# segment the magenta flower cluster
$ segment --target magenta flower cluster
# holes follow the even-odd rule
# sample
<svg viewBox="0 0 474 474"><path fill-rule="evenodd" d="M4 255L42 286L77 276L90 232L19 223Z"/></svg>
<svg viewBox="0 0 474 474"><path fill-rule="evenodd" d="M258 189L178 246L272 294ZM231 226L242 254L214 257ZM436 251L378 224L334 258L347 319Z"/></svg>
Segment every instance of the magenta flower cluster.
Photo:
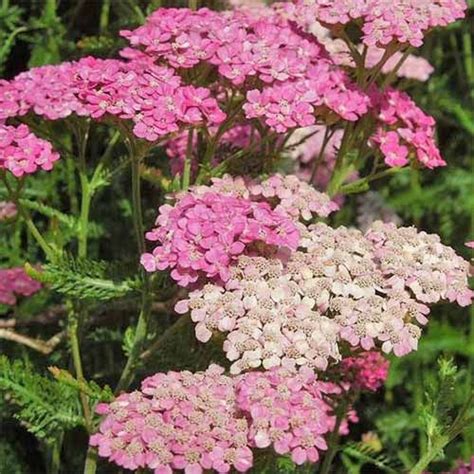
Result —
<svg viewBox="0 0 474 474"><path fill-rule="evenodd" d="M336 33L344 25L358 22L361 26L363 43L369 46L375 46L385 47L393 43L408 44L415 47L421 46L425 35L434 28L440 26L445 26L464 16L467 7L465 0L357 0L353 1L341 0L295 0L297 8L296 16L306 25L315 21L319 22Z"/></svg>
<svg viewBox="0 0 474 474"><path fill-rule="evenodd" d="M108 59L104 60L88 57L75 62L35 68L20 74L12 82L0 84L0 105L5 107L4 118L25 114L31 110L36 114L51 120L55 120L68 117L72 114L100 119L103 115L132 121L134 135L149 141L154 141L187 125L198 125L204 123L219 124L226 116L219 108L216 100L210 96L210 91L206 88L182 85L180 77L176 75L173 69L154 65L150 59L141 57L130 61Z"/></svg>
<svg viewBox="0 0 474 474"><path fill-rule="evenodd" d="M145 379L141 385L141 390L119 396L110 404L100 404L96 411L106 416L100 426L100 431L90 437L90 445L98 447L98 454L127 469L149 468L156 474L171 474L176 470L183 470L187 474L199 474L212 468L217 473L228 473L232 468L239 472L246 472L253 464L253 455L248 445L248 422L235 404L234 381L229 377L222 374L224 370L217 366L210 366L208 370L200 373L178 372L160 373Z"/></svg>
<svg viewBox="0 0 474 474"><path fill-rule="evenodd" d="M0 269L0 303L6 305L15 305L19 296L30 296L38 292L43 286L38 282L29 277L21 267L16 268Z"/></svg>
<svg viewBox="0 0 474 474"><path fill-rule="evenodd" d="M160 243L152 252L142 255L141 261L146 270L150 272L158 270L171 269L171 277L182 286L186 286L197 281L200 275L211 279L216 278L226 281L229 277L229 266L249 245L258 241L274 246L294 249L298 246L299 233L293 221L284 213L273 210L268 203L252 201L248 199L220 194L208 189L208 193L196 194L191 191L178 196L175 206L166 205L160 206L160 213L156 222L157 227L146 234L146 239Z"/></svg>
<svg viewBox="0 0 474 474"><path fill-rule="evenodd" d="M354 356L343 358L338 368L343 376L342 379L343 383L349 383L351 389L370 391L374 392L380 388L388 377L389 363L379 352L373 351L369 351L360 353Z"/></svg>
<svg viewBox="0 0 474 474"><path fill-rule="evenodd" d="M407 94L390 88L383 94L374 93L373 100L377 105L375 111L378 122L377 132L369 139L372 145L380 150L386 164L391 167L398 166L405 166L411 157L423 166L431 169L446 165L440 154L435 142L435 122L433 118L420 110Z"/></svg>
<svg viewBox="0 0 474 474"><path fill-rule="evenodd" d="M26 125L12 126L5 125L0 123L0 170L3 169L10 171L15 177L22 177L23 175L33 173L40 169L49 171L53 168L54 164L59 158L59 154L55 152L49 142L38 137L33 134Z"/></svg>
<svg viewBox="0 0 474 474"><path fill-rule="evenodd" d="M198 67L216 67L219 75L234 87L247 89L244 107L247 118L262 118L268 126L280 133L292 128L315 124L315 115L322 116L331 112L347 120L355 120L368 111L369 98L349 80L347 75L330 60L321 46L295 31L287 20L274 9L263 9L257 15L248 10L219 13L202 8L196 12L185 9L159 9L150 16L145 24L133 31L122 31L133 47L140 47L151 57L161 59L176 69L186 69ZM250 88L249 83L259 86Z"/></svg>

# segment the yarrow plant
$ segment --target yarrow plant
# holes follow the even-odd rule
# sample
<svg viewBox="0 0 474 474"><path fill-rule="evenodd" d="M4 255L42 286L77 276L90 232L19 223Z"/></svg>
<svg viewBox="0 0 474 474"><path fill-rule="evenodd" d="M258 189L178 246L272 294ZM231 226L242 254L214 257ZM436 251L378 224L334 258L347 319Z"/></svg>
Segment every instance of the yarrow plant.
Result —
<svg viewBox="0 0 474 474"><path fill-rule="evenodd" d="M127 44L116 58L83 57L74 61L36 67L0 82L0 226L12 231L12 241L24 246L25 268L0 269L0 303L10 306L43 288L57 293L66 328L46 342L8 331L7 338L49 354L67 337L74 373L51 367L65 404L66 415L27 409L23 398L10 397L22 407L19 417L54 450L50 457L58 461L67 429L86 429L89 441L84 473L95 474L98 457L130 471L151 470L156 474L246 471L272 465L278 457L297 465L316 463L321 474L331 472L341 435L350 435L360 393L380 390L388 376L388 356L399 358L417 350L424 327L435 317L433 306L441 302L469 306L474 296L468 285L471 265L433 234L404 225L376 193L362 194L358 229L345 224L344 208L353 193L369 190L371 182L402 171L425 172L447 165L436 144L435 119L423 111L401 86L401 80L427 81L434 68L424 59L411 54L429 32L463 17L466 6L462 0L368 0L352 1L298 0L265 6L257 2L218 12L205 8L158 8L139 26L119 33ZM96 314L107 300L127 314L129 326L123 337L124 366L105 379L116 386L113 393L84 369L82 350L87 342L113 333ZM109 218L93 222L97 192L112 184L105 208L130 220L138 249L132 254L124 249L129 226L108 228ZM114 194L124 186L116 177L130 167L130 199ZM169 369L177 350L192 359ZM51 181L59 185L53 200L47 201ZM129 306L139 306L137 318L128 317ZM105 262L120 248L119 262Z"/></svg>

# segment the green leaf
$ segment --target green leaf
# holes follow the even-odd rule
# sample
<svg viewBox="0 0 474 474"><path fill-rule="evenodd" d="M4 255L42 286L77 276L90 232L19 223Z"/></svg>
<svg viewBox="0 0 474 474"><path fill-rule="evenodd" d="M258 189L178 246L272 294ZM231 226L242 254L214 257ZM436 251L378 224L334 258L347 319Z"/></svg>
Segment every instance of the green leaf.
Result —
<svg viewBox="0 0 474 474"><path fill-rule="evenodd" d="M74 389L78 392L84 393L92 400L93 404L100 401L112 401L114 397L113 393L109 386L101 387L93 381L79 380L74 377L71 373L66 370L55 367L49 367L50 372L58 382Z"/></svg>
<svg viewBox="0 0 474 474"><path fill-rule="evenodd" d="M42 266L41 270L37 270L27 263L25 266L25 270L29 276L49 286L59 293L79 299L88 299L104 301L125 296L127 294L137 289L139 285L137 279L128 278L122 281L117 281L109 276L111 269L110 265L105 262L86 259L76 259L70 256L64 256L60 260Z"/></svg>
<svg viewBox="0 0 474 474"><path fill-rule="evenodd" d="M10 362L8 358L0 355L0 390L8 395L10 402L19 408L16 417L24 423L28 430L40 439L50 442L55 439L58 430L65 430L84 425L84 420L82 416L78 394L75 390L58 382L34 373L32 366L22 361Z"/></svg>
<svg viewBox="0 0 474 474"><path fill-rule="evenodd" d="M373 465L383 472L390 474L398 474L402 471L400 463L397 459L393 459L387 456L386 454L375 451L371 446L363 442L355 443L351 442L343 448L343 453L362 462L362 465L367 464Z"/></svg>

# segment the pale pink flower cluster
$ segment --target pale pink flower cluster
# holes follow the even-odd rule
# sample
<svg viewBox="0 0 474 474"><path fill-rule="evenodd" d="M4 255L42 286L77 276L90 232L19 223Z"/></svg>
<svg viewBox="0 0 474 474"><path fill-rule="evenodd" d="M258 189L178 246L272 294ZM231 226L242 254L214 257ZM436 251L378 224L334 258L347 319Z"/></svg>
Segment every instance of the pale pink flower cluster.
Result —
<svg viewBox="0 0 474 474"><path fill-rule="evenodd" d="M0 303L6 305L15 305L17 301L17 296L30 296L39 291L42 287L42 285L28 276L25 272L23 268L19 267L18 268L0 269Z"/></svg>
<svg viewBox="0 0 474 474"><path fill-rule="evenodd" d="M347 75L329 59L321 46L295 31L286 19L275 11L263 8L258 15L246 9L232 12L214 12L204 8L195 12L185 9L159 9L148 18L146 24L133 31L121 32L134 47L140 47L153 58L160 58L173 67L180 69L198 67L216 67L219 74L235 87L242 87L250 78L257 87L247 91L244 107L247 118L262 118L267 125L278 132L284 132L290 128L305 126L315 123L315 115L326 115L331 111L344 119L354 121L367 112L369 100L349 79Z"/></svg>
<svg viewBox="0 0 474 474"><path fill-rule="evenodd" d="M252 466L253 456L248 444L248 423L245 417L237 410L233 379L224 375L222 368L214 365L204 372L192 373L188 371L160 373L145 379L141 385L141 390L120 395L111 404L99 404L96 411L106 416L100 426L100 431L90 437L90 445L98 447L98 454L127 469L149 468L156 474L171 474L177 470L182 470L187 474L200 474L210 469L219 473L226 473L233 469L239 472L245 472Z"/></svg>
<svg viewBox="0 0 474 474"><path fill-rule="evenodd" d="M384 352L401 356L415 350L421 333L420 325L426 324L430 309L426 304L443 300L456 301L461 305L469 304L473 294L468 288L469 265L451 249L440 244L438 237L417 232L415 228L401 228L376 222L364 236L359 230L340 227L335 230L320 222L306 229L301 225L300 249L285 257L252 256L242 255L230 269L231 275L225 284L209 284L190 293L188 298L178 302L175 309L180 315L189 312L196 325L196 337L204 343L210 339L214 331L227 333L223 347L228 359L232 361L231 374L263 366L266 370L280 365L292 370L300 365L324 371L330 362L340 360L339 346L346 340L351 346L370 350L379 345Z"/></svg>
<svg viewBox="0 0 474 474"><path fill-rule="evenodd" d="M274 210L288 215L295 221L308 221L317 216L324 217L339 209L338 205L325 194L315 190L313 186L293 175L282 175L277 173L263 180L254 180L226 175L222 178L213 178L210 188L216 192L223 194L245 197L257 201L264 201L271 204ZM206 192L207 187L195 187L196 192Z"/></svg>
<svg viewBox="0 0 474 474"><path fill-rule="evenodd" d="M12 126L5 125L0 123L0 169L5 169L9 171L16 177L21 177L26 174L30 174L35 172L39 169L50 171L53 168L54 164L59 158L59 154L53 150L51 143L45 140L39 138L32 133L26 125Z"/></svg>
<svg viewBox="0 0 474 474"><path fill-rule="evenodd" d="M409 163L409 158L413 156L421 165L431 169L446 165L440 154L435 142L435 122L433 118L422 111L406 93L389 88L383 95L377 92L373 94L374 109L378 122L377 132L369 139L372 145L380 150L386 164L391 167L398 166L404 166Z"/></svg>
<svg viewBox="0 0 474 474"><path fill-rule="evenodd" d="M149 141L155 141L166 134L177 131L185 125L217 124L225 120L225 115L220 109L216 100L207 88L182 85L181 79L171 68L153 65L149 59L140 58L128 61L88 57L75 62L35 68L20 74L10 83L0 83L0 103L7 111L4 118L24 114L31 110L38 115L54 120L67 117L74 113L80 116L89 116L96 119L106 116L115 116L119 118L132 121L134 135Z"/></svg>
<svg viewBox="0 0 474 474"><path fill-rule="evenodd" d="M415 47L422 46L424 36L432 29L439 26L445 26L465 16L466 4L465 0L357 0L353 1L341 0L295 0L296 6L296 15L303 24L310 24L316 20L337 34L338 29L349 23L357 23L361 25L363 43L369 46L377 46L384 47L394 42L403 44L407 43Z"/></svg>
<svg viewBox="0 0 474 474"><path fill-rule="evenodd" d="M410 290L416 299L424 303L436 303L442 300L447 300L465 306L470 304L474 294L468 287L469 263L455 253L453 249L442 244L438 235L424 232L418 232L414 227L398 228L392 223L375 222L365 235L373 243L375 256L388 283L396 291Z"/></svg>
<svg viewBox="0 0 474 474"><path fill-rule="evenodd" d="M249 439L252 445L258 448L267 448L272 446L276 453L283 455L290 453L293 461L298 465L308 462L314 463L319 460L320 452L327 449L326 436L335 428L335 416L323 397L329 394L337 394L341 390L334 384L317 381L313 372L309 370L302 370L295 374L280 368L262 372L251 372L239 377L236 387L236 395L239 408L249 415L250 419Z"/></svg>
<svg viewBox="0 0 474 474"><path fill-rule="evenodd" d="M278 204L276 205L275 210L281 210L297 220L301 218L306 221L311 220L315 215L325 217L339 209L339 206L326 195L315 190L312 186L293 175L287 175L275 174L265 180L250 186L250 192L253 198L271 201L275 200Z"/></svg>
<svg viewBox="0 0 474 474"><path fill-rule="evenodd" d="M160 207L156 227L146 235L147 240L160 243L152 252L142 255L141 261L146 270L150 272L158 270L171 269L171 277L183 287L198 280L199 276L210 278L219 278L224 281L228 280L230 265L249 245L258 241L273 246L295 249L298 245L299 233L293 221L284 212L273 210L267 202L255 202L241 197L219 194L207 188L207 192L196 193L192 191L179 195L174 206L166 204Z"/></svg>
<svg viewBox="0 0 474 474"><path fill-rule="evenodd" d="M3 221L9 220L15 217L16 217L18 211L16 206L13 202L7 201L0 201L0 222Z"/></svg>
<svg viewBox="0 0 474 474"><path fill-rule="evenodd" d="M342 375L342 383L348 383L352 389L371 391L376 391L381 387L387 378L390 363L378 352L372 351L363 352L354 356L343 358L339 367Z"/></svg>

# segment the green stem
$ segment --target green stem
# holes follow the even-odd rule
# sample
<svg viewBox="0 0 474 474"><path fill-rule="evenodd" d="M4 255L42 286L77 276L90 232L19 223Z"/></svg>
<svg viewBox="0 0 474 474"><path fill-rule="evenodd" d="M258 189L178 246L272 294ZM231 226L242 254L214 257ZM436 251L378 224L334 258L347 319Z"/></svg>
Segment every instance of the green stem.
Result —
<svg viewBox="0 0 474 474"><path fill-rule="evenodd" d="M30 232L33 236L38 244L49 260L54 260L55 254L52 248L46 241L32 220L30 215L26 208L21 204L19 196L19 192L14 192L7 179L4 173L1 177L4 184L7 190L8 194L10 200L14 202L16 206L21 217L22 217Z"/></svg>
<svg viewBox="0 0 474 474"><path fill-rule="evenodd" d="M393 81L395 79L396 75L403 64L409 55L412 51L412 48L407 48L395 66L390 73L386 76L381 85L382 90L389 86Z"/></svg>
<svg viewBox="0 0 474 474"><path fill-rule="evenodd" d="M449 440L445 437L441 437L439 441L430 446L426 453L421 457L417 463L409 472L409 474L422 474L430 464L434 460L444 447L448 444Z"/></svg>
<svg viewBox="0 0 474 474"><path fill-rule="evenodd" d="M100 17L100 31L102 34L107 30L109 23L111 0L104 0L102 6Z"/></svg>
<svg viewBox="0 0 474 474"><path fill-rule="evenodd" d="M115 390L117 394L127 389L133 381L136 369L140 361L140 355L147 337L148 320L149 320L151 309L150 279L147 273L143 273L143 283L141 308L135 332L134 341L125 366ZM143 215L141 203L140 161L140 156L134 156L132 159L132 203L134 227L136 234L138 251L140 255L145 252L145 246L143 222Z"/></svg>
<svg viewBox="0 0 474 474"><path fill-rule="evenodd" d="M78 316L72 304L68 316L68 333L74 368L76 376L79 381L85 381L84 376L80 351L80 348L78 336L78 329L79 323ZM86 424L86 428L90 431L92 426L92 418L87 395L81 391L80 394L81 403Z"/></svg>
<svg viewBox="0 0 474 474"><path fill-rule="evenodd" d="M326 147L329 142L335 131L336 130L332 130L328 127L326 127L326 128L321 148L318 155L315 159L314 161L313 168L310 179L310 183L311 185L314 181L317 171L318 168L322 161Z"/></svg>
<svg viewBox="0 0 474 474"><path fill-rule="evenodd" d="M88 244L88 229L90 210L92 195L89 182L85 174L81 172L80 175L80 180L82 193L81 200L81 209L79 221L78 250L78 258L84 258L87 256Z"/></svg>
<svg viewBox="0 0 474 474"><path fill-rule="evenodd" d="M79 205L77 195L77 188L75 172L75 167L73 159L68 156L66 158L66 173L67 187L70 201L71 211L76 216L79 212Z"/></svg>
<svg viewBox="0 0 474 474"><path fill-rule="evenodd" d="M186 190L190 187L191 173L192 157L193 139L193 135L194 129L190 128L188 132L187 144L185 161L184 165L182 183L182 189Z"/></svg>
<svg viewBox="0 0 474 474"><path fill-rule="evenodd" d="M331 468L334 458L337 453L339 444L339 430L343 420L346 415L349 404L347 400L343 400L337 410L336 418L336 422L333 430L329 436L328 441L328 450L325 455L323 462L320 469L319 474L328 474L331 472Z"/></svg>
<svg viewBox="0 0 474 474"><path fill-rule="evenodd" d="M97 466L97 454L96 449L90 446L88 450L86 455L86 459L84 469L84 474L95 474Z"/></svg>
<svg viewBox="0 0 474 474"><path fill-rule="evenodd" d="M351 123L347 122L346 124L339 151L337 156L336 163L327 188L327 192L330 196L334 196L342 185L345 179L350 172L349 168L350 164L346 163L346 151L350 144L354 133L353 127Z"/></svg>

